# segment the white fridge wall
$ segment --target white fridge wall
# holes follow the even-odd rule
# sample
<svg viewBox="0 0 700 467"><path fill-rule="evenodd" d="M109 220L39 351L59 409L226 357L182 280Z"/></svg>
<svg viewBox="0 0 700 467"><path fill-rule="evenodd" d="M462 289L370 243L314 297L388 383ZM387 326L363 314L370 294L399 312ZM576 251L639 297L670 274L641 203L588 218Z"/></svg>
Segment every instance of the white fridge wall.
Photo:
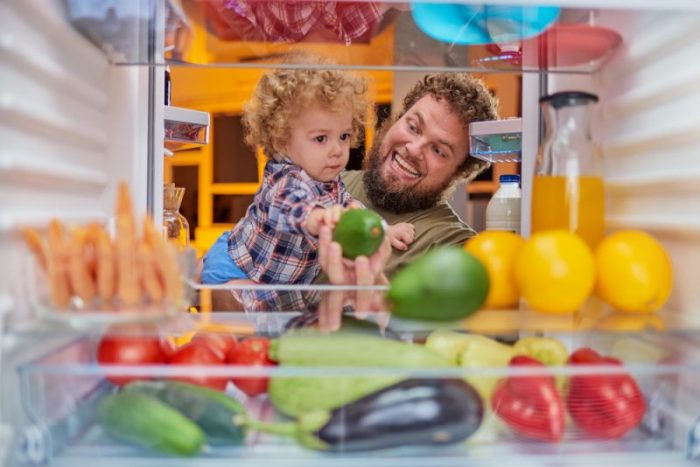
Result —
<svg viewBox="0 0 700 467"><path fill-rule="evenodd" d="M148 118L148 67L112 67L102 52L72 29L66 21L61 2L28 0L0 2L0 138L3 143L0 149L0 257L4 266L0 269L0 293L18 296L18 308L23 308L20 273L27 253L18 233L22 226L45 227L49 218L56 217L69 224L93 220L106 221L112 213L115 188L118 181L123 178L130 183L137 208L145 211L148 186L147 168ZM159 165L162 180L162 159Z"/></svg>
<svg viewBox="0 0 700 467"><path fill-rule="evenodd" d="M606 63L599 72L591 77L551 75L548 84L550 93L567 89L591 90L601 96L593 132L601 143L606 181L606 222L608 231L629 228L644 229L661 241L671 254L675 276L675 287L667 307L686 313L698 313L700 290L697 286L697 278L700 272L700 111L700 27L700 14L687 12L663 13L659 11L633 15L628 12L603 11L596 17L596 24L610 27L620 32L624 38L622 46Z"/></svg>

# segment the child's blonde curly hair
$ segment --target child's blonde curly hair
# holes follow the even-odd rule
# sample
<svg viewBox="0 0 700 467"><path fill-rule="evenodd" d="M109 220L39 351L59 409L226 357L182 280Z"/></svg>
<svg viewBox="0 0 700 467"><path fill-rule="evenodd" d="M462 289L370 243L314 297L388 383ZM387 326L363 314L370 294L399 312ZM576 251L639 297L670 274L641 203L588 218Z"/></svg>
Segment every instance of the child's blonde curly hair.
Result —
<svg viewBox="0 0 700 467"><path fill-rule="evenodd" d="M352 124L351 147L356 147L361 140L361 135L364 129L367 107L367 84L364 78L351 73L329 69L285 69L274 70L263 75L258 84L250 101L245 105L242 120L245 131L245 142L255 150L258 146L262 147L266 156L277 159L289 141L291 133L291 122L304 109L317 104L328 110L335 112L347 109L352 112ZM321 64L331 64L323 59L305 57L300 61L304 63L315 62Z"/></svg>

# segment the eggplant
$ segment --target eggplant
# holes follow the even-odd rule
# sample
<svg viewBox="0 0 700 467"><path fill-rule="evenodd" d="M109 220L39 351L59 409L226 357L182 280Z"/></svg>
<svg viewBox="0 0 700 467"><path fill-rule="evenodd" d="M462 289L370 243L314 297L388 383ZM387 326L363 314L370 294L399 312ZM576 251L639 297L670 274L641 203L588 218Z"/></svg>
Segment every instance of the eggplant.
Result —
<svg viewBox="0 0 700 467"><path fill-rule="evenodd" d="M314 434L328 450L338 452L361 451L403 446L426 445L443 445L461 442L473 434L481 426L484 410L480 396L470 384L460 379L407 379L382 389L331 411L327 420Z"/></svg>

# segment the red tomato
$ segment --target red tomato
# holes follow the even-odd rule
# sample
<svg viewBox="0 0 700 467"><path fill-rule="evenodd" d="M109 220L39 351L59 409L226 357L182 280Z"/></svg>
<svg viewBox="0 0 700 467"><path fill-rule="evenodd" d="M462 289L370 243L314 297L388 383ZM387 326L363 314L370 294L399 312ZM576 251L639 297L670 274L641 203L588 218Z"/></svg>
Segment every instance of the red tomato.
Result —
<svg viewBox="0 0 700 467"><path fill-rule="evenodd" d="M269 340L261 337L251 337L242 341L234 351L229 354L229 363L236 365L261 366L272 366L277 364L268 358L269 344ZM253 397L267 392L268 384L268 377L244 377L239 376L231 379L238 388L249 396Z"/></svg>
<svg viewBox="0 0 700 467"><path fill-rule="evenodd" d="M107 334L100 341L97 351L97 359L100 365L136 365L161 364L165 362L165 357L159 339L155 337L143 336L113 335ZM138 379L143 379L143 377L111 376L107 376L108 380L117 385L123 385Z"/></svg>
<svg viewBox="0 0 700 467"><path fill-rule="evenodd" d="M225 389L228 379L225 377L219 377L207 376L206 371L200 366L217 365L224 365L224 360L217 355L214 351L199 343L195 343L191 342L179 348L169 359L169 363L175 365L190 365L200 367L193 369L193 376L173 376L169 379L187 382L223 391Z"/></svg>
<svg viewBox="0 0 700 467"><path fill-rule="evenodd" d="M176 352L178 348L174 340L168 339L166 338L161 341L161 347L166 361L168 361L172 355Z"/></svg>
<svg viewBox="0 0 700 467"><path fill-rule="evenodd" d="M213 332L203 331L195 334L191 341L191 342L201 344L213 351L224 360L229 353L235 350L238 345L238 342L234 336L230 334L221 332Z"/></svg>

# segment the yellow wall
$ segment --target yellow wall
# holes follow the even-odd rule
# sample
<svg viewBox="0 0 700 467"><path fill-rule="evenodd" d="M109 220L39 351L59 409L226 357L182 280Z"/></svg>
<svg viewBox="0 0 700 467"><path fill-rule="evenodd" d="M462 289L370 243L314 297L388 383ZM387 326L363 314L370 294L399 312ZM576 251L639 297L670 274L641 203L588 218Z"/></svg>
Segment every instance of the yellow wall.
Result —
<svg viewBox="0 0 700 467"><path fill-rule="evenodd" d="M171 64L172 96L172 105L214 113L237 114L241 112L244 104L250 97L261 75L265 72L265 68L202 67ZM214 224L212 217L213 196L219 194L254 194L259 184L253 183L213 183L213 145L209 144L198 149L175 153L174 157L165 159L165 182L172 181L172 166L198 165L198 225L192 227L195 233L194 247L204 252L223 231L230 228L230 224ZM263 44L240 42L222 42L205 33L198 22L194 22L194 40L186 58L189 63L216 63L235 62L252 53L256 56L262 57L293 47L282 44ZM328 56L341 63L391 63L394 57L386 51L393 49L393 29L389 28L373 39L371 43L347 46L323 44L305 45L304 49ZM385 71L363 71L369 82L369 99L373 102L382 103L391 101L393 85L393 73ZM263 173L264 159L260 153L258 158L259 174ZM373 134L371 130L367 133L366 144L370 145ZM213 141L213 124L210 128L210 142Z"/></svg>

